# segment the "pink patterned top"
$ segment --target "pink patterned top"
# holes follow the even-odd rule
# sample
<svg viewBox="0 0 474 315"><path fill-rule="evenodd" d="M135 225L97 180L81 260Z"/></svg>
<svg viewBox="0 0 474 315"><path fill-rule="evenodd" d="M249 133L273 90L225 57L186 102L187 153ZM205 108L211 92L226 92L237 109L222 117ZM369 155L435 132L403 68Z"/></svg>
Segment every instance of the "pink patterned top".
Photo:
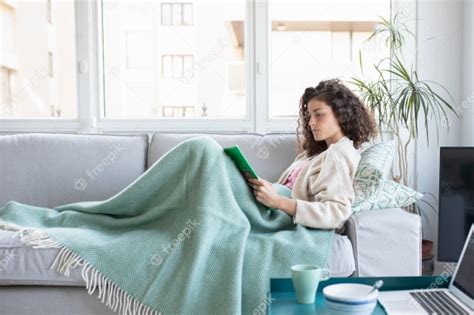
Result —
<svg viewBox="0 0 474 315"><path fill-rule="evenodd" d="M306 164L310 162L310 160L303 160L295 163L295 165L291 171L290 172L285 182L284 181L284 185L292 189L295 182L301 170Z"/></svg>

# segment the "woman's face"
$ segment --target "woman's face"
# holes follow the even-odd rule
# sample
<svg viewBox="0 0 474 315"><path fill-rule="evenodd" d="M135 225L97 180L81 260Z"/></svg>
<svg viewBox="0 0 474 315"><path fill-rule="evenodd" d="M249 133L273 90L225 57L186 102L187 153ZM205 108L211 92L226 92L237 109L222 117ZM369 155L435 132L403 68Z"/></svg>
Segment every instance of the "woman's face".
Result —
<svg viewBox="0 0 474 315"><path fill-rule="evenodd" d="M309 117L310 115L309 125L313 133L313 136L316 141L325 141L329 144L337 141L343 134L339 125L339 123L331 107L324 102L316 99L312 99L308 102L307 106Z"/></svg>

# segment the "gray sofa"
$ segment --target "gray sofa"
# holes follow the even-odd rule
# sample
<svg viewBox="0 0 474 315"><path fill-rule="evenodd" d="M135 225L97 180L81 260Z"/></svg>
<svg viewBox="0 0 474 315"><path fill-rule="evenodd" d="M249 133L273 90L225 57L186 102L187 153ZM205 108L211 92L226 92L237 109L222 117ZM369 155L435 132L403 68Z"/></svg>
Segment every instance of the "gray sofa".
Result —
<svg viewBox="0 0 474 315"><path fill-rule="evenodd" d="M183 140L201 134L163 133L132 135L35 134L0 135L0 206L11 200L39 206L49 207L79 201L103 200L117 193L141 174L165 153ZM420 217L397 208L392 208L355 214L346 223L345 235L337 234L326 266L334 277L373 276L421 275L421 224ZM90 296L85 289L80 273L76 269L68 278L48 269L57 253L57 249L31 249L12 237L13 232L0 230L0 314L109 314L113 313L94 296ZM238 144L247 156L259 175L271 182L275 182L286 167L290 165L296 155L296 134L216 134L206 133L223 146Z"/></svg>

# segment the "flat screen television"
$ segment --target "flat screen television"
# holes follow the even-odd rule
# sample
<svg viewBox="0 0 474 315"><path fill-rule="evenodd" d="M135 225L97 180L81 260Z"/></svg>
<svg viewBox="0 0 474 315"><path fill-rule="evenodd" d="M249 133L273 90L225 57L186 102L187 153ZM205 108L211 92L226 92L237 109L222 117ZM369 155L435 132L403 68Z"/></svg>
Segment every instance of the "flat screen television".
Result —
<svg viewBox="0 0 474 315"><path fill-rule="evenodd" d="M461 253L466 238L472 223L474 222L474 147L440 147L440 154L439 198L438 245L438 261L451 262L457 262Z"/></svg>

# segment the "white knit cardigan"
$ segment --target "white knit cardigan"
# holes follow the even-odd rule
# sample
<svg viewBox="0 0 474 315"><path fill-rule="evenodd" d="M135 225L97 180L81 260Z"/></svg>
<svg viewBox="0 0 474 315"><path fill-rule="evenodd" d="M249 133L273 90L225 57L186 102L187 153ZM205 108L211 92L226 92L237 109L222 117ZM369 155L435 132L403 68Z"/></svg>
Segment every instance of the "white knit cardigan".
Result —
<svg viewBox="0 0 474 315"><path fill-rule="evenodd" d="M337 234L344 232L344 223L350 216L352 212L351 206L355 198L353 183L356 169L360 160L360 153L354 148L353 143L347 136L344 136L336 142L331 144L326 150L312 157L308 157L305 150L298 154L293 162L281 175L276 183L282 184L285 182L296 161L304 159L310 160L310 162L302 168L296 180L292 189L292 198L296 200L296 212L292 219L295 224L301 224L312 228L331 229L335 229Z"/></svg>

